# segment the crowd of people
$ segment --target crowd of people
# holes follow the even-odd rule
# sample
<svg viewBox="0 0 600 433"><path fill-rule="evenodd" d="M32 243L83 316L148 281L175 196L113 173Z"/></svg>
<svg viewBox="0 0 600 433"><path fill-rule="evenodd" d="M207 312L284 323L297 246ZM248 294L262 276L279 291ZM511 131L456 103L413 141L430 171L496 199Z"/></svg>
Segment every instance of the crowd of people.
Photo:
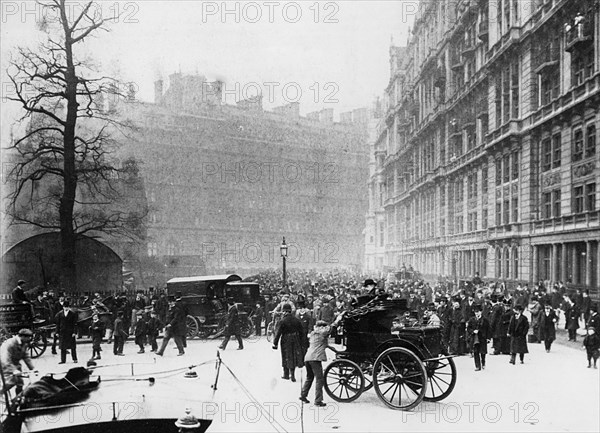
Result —
<svg viewBox="0 0 600 433"><path fill-rule="evenodd" d="M443 345L448 354L473 356L476 371L484 370L489 343L492 355L510 354L509 362L515 365L517 356L522 364L529 345L544 342L546 352L550 352L559 326L565 326L570 341L577 341L579 328L585 328L584 344L589 368L596 368L600 352L600 321L597 304L593 303L587 291L571 290L559 282L548 288L543 281L532 287L518 285L514 290L507 290L504 284L486 283L476 274L471 280L456 284L444 281L432 284L418 278L418 273L404 266L397 279L376 282L367 275L345 271L318 272L297 270L290 273L287 281L283 285L278 271L265 271L246 280L259 282L264 300L255 307L252 318L258 335L268 328L272 320L276 320L273 348L281 348L283 379L295 381L295 369L306 366L308 379L300 400L305 401L312 382L316 381L316 403L321 405L323 380L321 362L325 360L324 349L330 338L343 345L343 333L338 324L345 313L373 299L405 299L407 311L393 320L391 329L394 334L409 326L441 326ZM76 338L81 331L76 325L83 311L92 316L88 332L92 340L92 361L101 359L102 342L113 343L114 356L122 356L126 340L132 335L139 354L144 353L147 345L161 357L171 338L175 341L180 356L186 352L186 309L179 292L169 301L165 290L138 291L134 298L126 293L103 298L99 292L70 299L63 293L56 294L50 290L39 290L31 300L22 287L27 283L21 280L13 291L13 302L30 303L37 316L56 325L51 353L56 354L57 343L60 350L60 363L66 363L67 353L77 363ZM28 340L28 330L23 330L0 349L4 369L10 376L17 368L14 346L22 347ZM243 341L239 334L238 312L236 304L229 298L227 323L221 348L225 349L231 335L238 339L238 349L243 349ZM161 331L165 333L160 348L157 340ZM73 305L77 306L78 314L73 311Z"/></svg>

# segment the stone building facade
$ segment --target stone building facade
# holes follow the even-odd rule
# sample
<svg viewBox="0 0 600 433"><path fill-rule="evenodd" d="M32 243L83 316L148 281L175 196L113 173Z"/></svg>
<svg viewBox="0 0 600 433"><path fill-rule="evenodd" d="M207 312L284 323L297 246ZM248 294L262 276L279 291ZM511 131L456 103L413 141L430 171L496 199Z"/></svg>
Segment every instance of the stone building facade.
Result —
<svg viewBox="0 0 600 433"><path fill-rule="evenodd" d="M381 236L385 247L384 266L396 268L409 263L432 279L444 275L460 279L472 277L476 272L488 280L534 283L540 280L565 282L572 287L597 289L600 279L600 233L598 187L600 179L600 21L598 0L443 0L422 2L407 46L390 48L391 76L386 92L386 114L379 124L372 152L377 165L369 183L370 211L383 214L375 239Z"/></svg>
<svg viewBox="0 0 600 433"><path fill-rule="evenodd" d="M122 157L137 160L145 183L150 210L147 235L148 255L160 259L183 256L189 259L195 257L204 264L208 273L240 272L246 274L254 270L281 267L280 245L284 236L289 249L287 267L324 269L360 267L364 255L363 234L367 197L364 185L368 177L368 154L366 132L367 117L364 110L356 110L343 116L344 123L333 123L333 111L325 110L302 117L297 102L265 112L260 98L240 101L235 105L223 104L220 92L223 83L209 82L202 75L170 75L168 88L159 80L155 86L155 103L134 103L121 112L140 127L136 137L121 150Z"/></svg>

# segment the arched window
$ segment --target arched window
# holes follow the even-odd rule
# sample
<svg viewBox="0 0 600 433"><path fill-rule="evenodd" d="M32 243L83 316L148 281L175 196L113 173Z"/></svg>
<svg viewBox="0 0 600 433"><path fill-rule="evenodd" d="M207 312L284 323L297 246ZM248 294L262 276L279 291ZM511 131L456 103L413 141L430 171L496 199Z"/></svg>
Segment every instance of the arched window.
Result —
<svg viewBox="0 0 600 433"><path fill-rule="evenodd" d="M518 281L519 277L519 260L518 247L514 246L512 252L513 250L513 279Z"/></svg>

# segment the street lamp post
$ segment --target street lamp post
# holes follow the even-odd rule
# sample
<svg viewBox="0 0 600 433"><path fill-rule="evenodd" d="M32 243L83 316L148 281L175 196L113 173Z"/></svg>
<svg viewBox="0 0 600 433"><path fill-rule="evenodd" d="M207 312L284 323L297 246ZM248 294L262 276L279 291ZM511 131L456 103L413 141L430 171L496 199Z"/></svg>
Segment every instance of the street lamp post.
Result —
<svg viewBox="0 0 600 433"><path fill-rule="evenodd" d="M286 284L286 278L287 280L286 271L286 259L288 250L288 246L287 246L285 241L285 237L283 237L283 239L282 243L280 247L280 253L282 258L283 264L283 285L285 288Z"/></svg>

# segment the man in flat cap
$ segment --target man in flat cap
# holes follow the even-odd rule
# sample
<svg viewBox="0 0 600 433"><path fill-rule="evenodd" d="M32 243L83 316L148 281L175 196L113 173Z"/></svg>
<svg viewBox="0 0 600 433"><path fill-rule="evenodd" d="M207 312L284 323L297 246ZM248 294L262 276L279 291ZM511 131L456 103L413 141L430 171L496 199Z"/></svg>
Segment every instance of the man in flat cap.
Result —
<svg viewBox="0 0 600 433"><path fill-rule="evenodd" d="M2 373L4 377L4 383L7 391L16 386L16 391L17 395L21 393L23 385L21 360L27 366L29 370L35 371L29 353L29 345L33 337L33 332L28 329L21 329L18 334L7 340L0 346L0 362L2 366Z"/></svg>

